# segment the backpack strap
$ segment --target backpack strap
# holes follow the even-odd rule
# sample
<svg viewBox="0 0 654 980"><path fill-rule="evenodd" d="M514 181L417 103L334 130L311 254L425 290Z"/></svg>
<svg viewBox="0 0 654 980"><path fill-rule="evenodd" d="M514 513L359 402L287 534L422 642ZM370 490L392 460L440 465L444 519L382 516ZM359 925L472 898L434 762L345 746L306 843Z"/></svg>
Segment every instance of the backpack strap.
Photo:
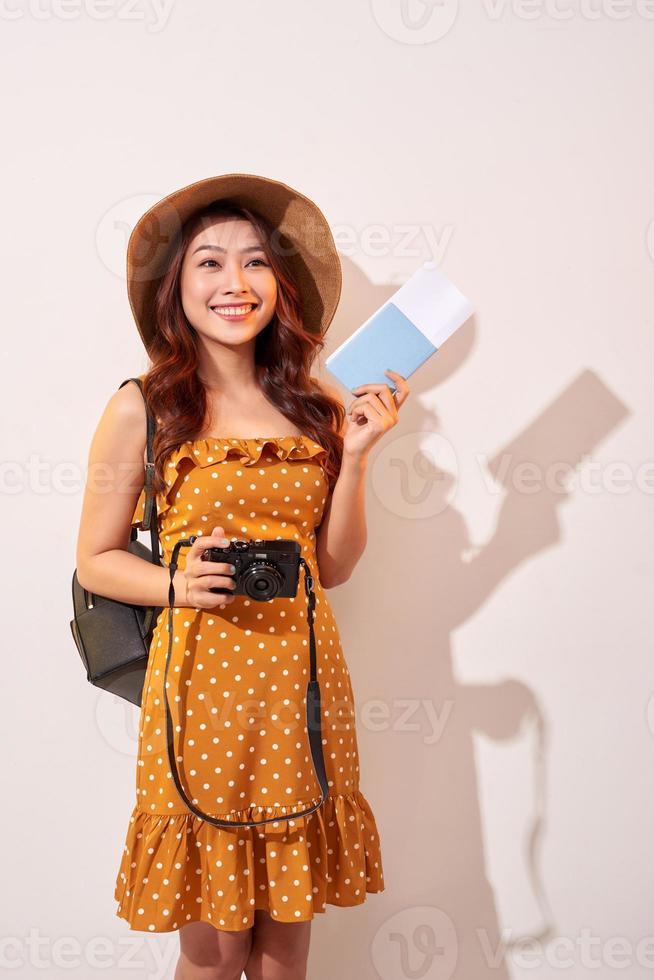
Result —
<svg viewBox="0 0 654 980"><path fill-rule="evenodd" d="M145 492L144 515L142 526L144 530L150 530L152 558L153 564L161 565L159 545L158 526L158 518L156 500L156 495L153 491L154 469L153 443L155 431L155 422L148 409L144 394L142 382L138 376L123 381L119 387L121 388L130 381L136 383L143 397L146 410L147 429L146 442L146 455L144 488ZM136 527L131 530L131 540L136 540L138 535Z"/></svg>

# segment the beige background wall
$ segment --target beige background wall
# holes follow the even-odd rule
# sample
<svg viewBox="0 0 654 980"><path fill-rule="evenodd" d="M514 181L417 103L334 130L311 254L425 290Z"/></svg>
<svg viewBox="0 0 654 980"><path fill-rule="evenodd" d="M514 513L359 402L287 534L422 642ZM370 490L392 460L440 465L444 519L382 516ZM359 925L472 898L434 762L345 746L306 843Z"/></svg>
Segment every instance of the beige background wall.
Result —
<svg viewBox="0 0 654 980"><path fill-rule="evenodd" d="M552 3L406 4L382 2L204 4L194 0L167 5L14 0L2 6L3 216L0 233L3 280L4 739L2 964L14 977L171 977L178 936L132 933L114 914L113 888L134 792L137 712L88 686L69 632L71 579L88 444L104 404L123 379L148 367L127 303L123 271L126 240L134 221L154 200L193 180L230 170L260 173L288 182L319 202L331 223L343 256L345 287L327 354L425 259L434 258L475 304L476 316L416 375L399 425L375 449L368 472L368 549L350 582L331 593L357 697L362 789L373 806L382 838L386 891L354 909L330 909L314 919L310 977L456 980L646 977L654 964L651 833L654 797L652 411L654 236L652 89L654 3L601 0ZM578 463L564 496L538 483L558 461ZM550 938L525 950L497 945L545 930ZM491 470L490 460L504 453L504 463L536 463L535 471Z"/></svg>

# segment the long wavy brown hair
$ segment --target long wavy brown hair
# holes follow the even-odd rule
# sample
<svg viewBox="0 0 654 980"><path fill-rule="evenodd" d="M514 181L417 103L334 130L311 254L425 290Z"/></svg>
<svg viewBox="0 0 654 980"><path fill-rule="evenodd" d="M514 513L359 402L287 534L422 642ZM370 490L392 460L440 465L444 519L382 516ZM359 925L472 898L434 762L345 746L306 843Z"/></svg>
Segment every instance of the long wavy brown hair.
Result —
<svg viewBox="0 0 654 980"><path fill-rule="evenodd" d="M151 364L144 378L143 389L148 410L157 422L153 447L155 467L153 488L156 493L165 493L164 467L171 453L186 441L195 439L204 428L208 405L205 386L198 377L198 336L183 311L179 278L185 253L201 221L225 216L248 219L259 234L266 256L277 279L277 303L272 319L255 339L255 370L262 391L287 419L326 450L325 474L331 492L337 479L342 460L343 442L340 432L345 414L344 405L324 391L319 381L310 374L312 364L324 346L323 337L304 328L302 317L301 297L284 255L271 244L275 231L263 217L253 210L229 202L219 201L196 212L183 224L171 246L167 267L156 292L155 307L157 329L148 351Z"/></svg>

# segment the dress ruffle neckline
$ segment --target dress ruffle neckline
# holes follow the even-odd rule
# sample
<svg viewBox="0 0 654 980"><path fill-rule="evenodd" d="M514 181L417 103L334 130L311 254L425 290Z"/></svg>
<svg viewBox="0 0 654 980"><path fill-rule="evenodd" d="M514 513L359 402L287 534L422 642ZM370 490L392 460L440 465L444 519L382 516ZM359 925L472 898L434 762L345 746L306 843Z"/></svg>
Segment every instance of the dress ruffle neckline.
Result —
<svg viewBox="0 0 654 980"><path fill-rule="evenodd" d="M190 921L201 920L230 931L252 926L256 907L266 909L276 921L302 921L326 910L326 904L346 906L364 903L366 894L384 891L379 835L373 814L365 795L359 790L328 797L320 808L307 816L270 822L256 828L217 828L190 813L149 813L135 807L132 813L115 892L119 907L116 915L127 920L133 928L145 931L173 931ZM154 912L144 913L145 897L156 889L165 868L165 896L157 899ZM255 813L249 808L234 815L234 819L261 819L283 809L288 817L288 808L262 807L263 813Z"/></svg>
<svg viewBox="0 0 654 980"><path fill-rule="evenodd" d="M245 438L210 436L186 441L170 454L164 472L167 488L164 494L157 497L158 517L162 518L172 505L173 491L181 477L185 475L192 464L202 468L211 466L230 458L237 458L244 466L252 467L260 463L265 455L282 460L319 459L321 463L328 455L327 450L308 435L290 435L284 436ZM133 526L140 527L144 518L145 492L143 488L136 504L132 522Z"/></svg>
<svg viewBox="0 0 654 980"><path fill-rule="evenodd" d="M206 466L223 460L231 455L239 456L244 465L252 466L258 463L266 447L270 446L275 455L281 460L309 458L322 454L327 455L327 450L307 435L290 435L284 436L239 438L211 436L188 441L182 444L172 455L170 463L174 466L177 461L186 455L200 466Z"/></svg>

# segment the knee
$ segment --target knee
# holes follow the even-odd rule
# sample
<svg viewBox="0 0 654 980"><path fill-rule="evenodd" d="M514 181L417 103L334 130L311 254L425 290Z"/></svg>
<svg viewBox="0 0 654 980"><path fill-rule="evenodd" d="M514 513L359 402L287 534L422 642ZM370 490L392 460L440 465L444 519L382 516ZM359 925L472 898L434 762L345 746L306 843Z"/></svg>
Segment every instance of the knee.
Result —
<svg viewBox="0 0 654 980"><path fill-rule="evenodd" d="M249 950L241 950L232 949L209 962L205 959L204 963L200 964L181 954L174 980L241 980L249 954Z"/></svg>
<svg viewBox="0 0 654 980"><path fill-rule="evenodd" d="M249 930L247 937L238 949L232 950L231 961L228 967L228 971L234 972L218 973L221 979L234 976L234 980L241 980L251 952L252 944L252 934Z"/></svg>
<svg viewBox="0 0 654 980"><path fill-rule="evenodd" d="M255 913L255 924L252 948L248 961L246 973L247 980L302 980L306 980L311 926L311 920L299 923L280 922L273 920L267 912L258 909Z"/></svg>
<svg viewBox="0 0 654 980"><path fill-rule="evenodd" d="M203 973L197 975L197 980L241 980L250 954L250 941L242 944L233 944L229 951L222 953L216 963L209 966L207 974ZM192 980L196 980L195 975Z"/></svg>
<svg viewBox="0 0 654 980"><path fill-rule="evenodd" d="M249 957L252 943L252 929L241 932L226 932L217 930L203 923L194 925L194 931L182 929L180 956L174 980L240 980Z"/></svg>

